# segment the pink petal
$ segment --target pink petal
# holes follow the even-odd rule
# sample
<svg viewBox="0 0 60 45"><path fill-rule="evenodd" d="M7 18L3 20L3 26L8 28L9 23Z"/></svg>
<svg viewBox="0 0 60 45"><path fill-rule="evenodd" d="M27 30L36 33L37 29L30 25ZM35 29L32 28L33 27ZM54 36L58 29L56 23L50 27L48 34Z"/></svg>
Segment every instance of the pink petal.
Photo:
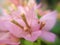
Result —
<svg viewBox="0 0 60 45"><path fill-rule="evenodd" d="M20 44L18 42L14 42L14 41L10 39L12 39L10 33L8 32L0 32L0 43L5 44ZM12 35L12 37L13 37L13 36ZM14 38L15 38L15 37L14 36Z"/></svg>
<svg viewBox="0 0 60 45"><path fill-rule="evenodd" d="M26 16L27 19L32 19L30 20L34 19L37 19L36 13L35 13L34 9L30 9L30 10L25 13L27 13Z"/></svg>
<svg viewBox="0 0 60 45"><path fill-rule="evenodd" d="M44 31L43 30L40 36L43 40L50 42L54 42L56 37L56 35L52 33Z"/></svg>
<svg viewBox="0 0 60 45"><path fill-rule="evenodd" d="M20 45L18 44L10 44L13 45Z"/></svg>
<svg viewBox="0 0 60 45"><path fill-rule="evenodd" d="M6 24L5 23L6 21L10 21L11 17L7 15L8 16L4 16L0 17L0 31L7 31L7 30L5 26Z"/></svg>
<svg viewBox="0 0 60 45"><path fill-rule="evenodd" d="M11 32L14 36L19 37L20 37L22 30L21 28L11 22L8 21L4 23L6 24L5 27L6 27L9 32L10 30L10 34Z"/></svg>
<svg viewBox="0 0 60 45"><path fill-rule="evenodd" d="M23 36L24 38L25 39L33 42L33 41L37 40L37 39L41 33L41 31L34 31L36 32L32 32L32 34L27 34Z"/></svg>
<svg viewBox="0 0 60 45"><path fill-rule="evenodd" d="M10 17L17 18L21 18L20 14L21 15L22 14L26 14L26 13L23 7L21 6L16 7L19 9L17 11L13 11L10 15L13 15Z"/></svg>
<svg viewBox="0 0 60 45"><path fill-rule="evenodd" d="M26 26L26 25L22 19L17 18L13 19L18 23L24 27Z"/></svg>
<svg viewBox="0 0 60 45"><path fill-rule="evenodd" d="M4 20L0 20L0 31L7 31L7 30L4 23L5 21Z"/></svg>
<svg viewBox="0 0 60 45"><path fill-rule="evenodd" d="M30 26L32 22L36 20L37 22L38 19L35 12L34 13L34 9L30 9L29 11L26 11L26 15L25 15L28 23Z"/></svg>
<svg viewBox="0 0 60 45"><path fill-rule="evenodd" d="M7 32L0 32L0 40L6 40L8 37L9 33Z"/></svg>
<svg viewBox="0 0 60 45"><path fill-rule="evenodd" d="M30 23L30 25L32 29L32 31L36 31L39 30L40 26L38 23L38 20L32 19Z"/></svg>
<svg viewBox="0 0 60 45"><path fill-rule="evenodd" d="M0 43L9 44L19 44L19 42L15 42L8 40L0 40L1 42Z"/></svg>
<svg viewBox="0 0 60 45"><path fill-rule="evenodd" d="M42 30L45 30L50 31L52 29L56 22L56 18L57 14L56 13L58 12L54 11L52 12L47 14L41 17L40 22L44 22L45 24L45 25Z"/></svg>
<svg viewBox="0 0 60 45"><path fill-rule="evenodd" d="M14 20L18 23L24 27L25 25L25 24L23 20L20 15L21 13L18 12L20 11L15 12L15 11L10 14L13 16L11 16L13 20Z"/></svg>
<svg viewBox="0 0 60 45"><path fill-rule="evenodd" d="M19 12L21 13L25 13L25 11L24 7L20 6L17 7Z"/></svg>

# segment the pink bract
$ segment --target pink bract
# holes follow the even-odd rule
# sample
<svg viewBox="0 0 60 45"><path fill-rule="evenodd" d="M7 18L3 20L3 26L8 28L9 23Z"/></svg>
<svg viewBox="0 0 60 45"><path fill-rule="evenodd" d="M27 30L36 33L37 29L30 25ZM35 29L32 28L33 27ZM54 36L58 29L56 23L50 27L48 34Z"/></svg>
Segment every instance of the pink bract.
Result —
<svg viewBox="0 0 60 45"><path fill-rule="evenodd" d="M26 10L22 7L23 8L21 13L20 9L21 11L20 7L18 11L13 13L13 11L10 15L11 18L8 20L4 21L0 21L1 26L0 27L2 26L2 30L5 28L6 29L12 34L18 38L23 38L30 41L34 41L38 39L37 38L41 37L43 39L50 42L54 42L56 37L56 35L52 33L49 32L55 24L56 22L56 11L53 11L43 16L39 19L38 19L34 9L29 9L28 11ZM20 11L20 12L19 13L19 11ZM4 25L3 26L3 24L4 24ZM3 27L4 27L4 28L3 29ZM49 38L48 39L48 37L49 37Z"/></svg>

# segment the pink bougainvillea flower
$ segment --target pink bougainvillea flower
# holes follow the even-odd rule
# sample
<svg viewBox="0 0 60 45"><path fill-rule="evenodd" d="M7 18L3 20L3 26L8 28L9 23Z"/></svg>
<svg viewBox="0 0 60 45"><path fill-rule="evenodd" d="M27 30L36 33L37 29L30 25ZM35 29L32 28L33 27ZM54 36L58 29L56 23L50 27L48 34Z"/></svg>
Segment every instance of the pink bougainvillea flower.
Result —
<svg viewBox="0 0 60 45"><path fill-rule="evenodd" d="M49 30L51 30L52 27L53 27L56 21L56 12L54 11L45 15L40 18L40 20L37 18L36 14L33 8L27 11L27 10L25 10L23 9L21 13L20 11L16 12L13 13L12 11L12 14L10 14L11 19L7 20L2 23L0 23L2 25L2 24L5 24L2 27L4 26L12 34L18 38L23 38L30 41L34 41L39 37L43 38L44 40L47 40L47 41L54 42L56 36L53 33L48 32ZM16 13L14 14L14 13ZM48 35L48 34L50 34ZM53 36L51 37L51 36ZM20 12L20 13L19 12ZM2 21L1 22L2 22ZM44 32L44 33L43 32ZM43 33L43 34L42 33ZM47 36L46 36L47 35ZM49 37L49 38L48 37ZM47 39L48 38L48 39Z"/></svg>
<svg viewBox="0 0 60 45"><path fill-rule="evenodd" d="M2 17L2 21L0 18L0 44L3 45L1 44L5 45L9 44L10 45L19 45L19 43L18 38L17 38L10 33L5 27L4 25L6 24L2 23L8 20L4 20Z"/></svg>
<svg viewBox="0 0 60 45"><path fill-rule="evenodd" d="M56 11L52 11L54 12L51 12L41 17L40 21L42 26L44 27L42 28L41 26L40 30L41 28L41 33L40 37L47 41L52 42L54 42L56 37L56 35L50 32L48 32L52 29L56 22L56 15L57 15Z"/></svg>
<svg viewBox="0 0 60 45"><path fill-rule="evenodd" d="M3 22L8 20L8 22L11 18L6 12L3 8L3 15L0 16L0 31L3 31L6 30L4 31L8 30L6 29ZM9 17L9 18L8 19L8 17Z"/></svg>
<svg viewBox="0 0 60 45"><path fill-rule="evenodd" d="M9 21L11 19L8 15L7 17L5 12L4 17L3 14L0 18L0 45L8 45L6 44L11 45L19 45L19 43L18 38L17 38L10 33L5 27L5 26L4 22L7 21ZM8 17L9 17L9 18L8 19Z"/></svg>
<svg viewBox="0 0 60 45"><path fill-rule="evenodd" d="M32 11L34 10L30 10L30 11L25 14L27 15L23 14L20 14L20 18L15 18L17 16L13 17L13 19L10 21L5 22L5 24L8 24L4 26L7 27L8 30L14 35L19 38L22 38L20 37L27 39L25 40L35 41L41 33L41 31L39 31L39 26L37 18L35 15L36 14Z"/></svg>
<svg viewBox="0 0 60 45"><path fill-rule="evenodd" d="M44 28L42 30L50 31L48 30L53 29L51 28L55 25L56 21L57 12L55 11L53 11L45 15L40 18L40 22L44 22L45 24ZM47 27L47 28L46 29L46 27Z"/></svg>
<svg viewBox="0 0 60 45"><path fill-rule="evenodd" d="M9 44L10 45L19 45L20 44L18 40L18 38L17 38L10 33L5 27L3 22L7 21L5 20L0 20L0 44L3 45L1 44L5 45Z"/></svg>
<svg viewBox="0 0 60 45"><path fill-rule="evenodd" d="M13 45L19 45L18 38L17 38L11 34L7 31L0 31L0 44L3 44L8 45L6 44Z"/></svg>
<svg viewBox="0 0 60 45"><path fill-rule="evenodd" d="M9 45L15 44L19 44L19 42L18 42L16 37L12 36L9 32L1 32L0 35L0 43L5 44L11 44Z"/></svg>

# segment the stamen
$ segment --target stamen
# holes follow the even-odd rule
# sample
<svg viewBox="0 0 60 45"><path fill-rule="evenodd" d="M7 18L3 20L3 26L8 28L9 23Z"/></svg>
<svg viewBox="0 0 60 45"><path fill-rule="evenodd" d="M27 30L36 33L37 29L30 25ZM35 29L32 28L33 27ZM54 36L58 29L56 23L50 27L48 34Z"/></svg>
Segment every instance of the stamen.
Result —
<svg viewBox="0 0 60 45"><path fill-rule="evenodd" d="M30 28L30 27L27 22L26 18L24 14L21 15L21 16L27 27Z"/></svg>
<svg viewBox="0 0 60 45"><path fill-rule="evenodd" d="M24 27L19 24L14 20L10 21L15 24L21 28L23 29Z"/></svg>
<svg viewBox="0 0 60 45"><path fill-rule="evenodd" d="M41 30L45 25L45 23L43 22L41 22L40 29Z"/></svg>
<svg viewBox="0 0 60 45"><path fill-rule="evenodd" d="M27 31L28 29L28 27L24 27L24 31Z"/></svg>
<svg viewBox="0 0 60 45"><path fill-rule="evenodd" d="M26 27L24 27L24 31L29 33L30 35L31 33L31 32L30 28Z"/></svg>

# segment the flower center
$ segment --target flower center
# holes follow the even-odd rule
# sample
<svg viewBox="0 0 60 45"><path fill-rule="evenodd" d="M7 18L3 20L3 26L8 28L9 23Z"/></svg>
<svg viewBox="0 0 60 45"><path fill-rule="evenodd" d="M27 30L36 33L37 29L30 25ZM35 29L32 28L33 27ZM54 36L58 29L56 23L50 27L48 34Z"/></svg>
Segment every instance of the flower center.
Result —
<svg viewBox="0 0 60 45"><path fill-rule="evenodd" d="M29 27L24 27L24 31L30 34L32 33L31 29L27 28Z"/></svg>
<svg viewBox="0 0 60 45"><path fill-rule="evenodd" d="M41 22L40 27L40 31L45 25L45 23L43 22Z"/></svg>
<svg viewBox="0 0 60 45"><path fill-rule="evenodd" d="M23 21L25 22L26 26L25 28L24 26L24 31L29 33L30 35L31 33L31 28L28 23L24 14L21 15Z"/></svg>
<svg viewBox="0 0 60 45"><path fill-rule="evenodd" d="M23 21L25 22L26 26L27 27L24 27L14 20L10 21L13 23L18 26L26 32L31 33L31 28L28 23L24 14L21 15Z"/></svg>
<svg viewBox="0 0 60 45"><path fill-rule="evenodd" d="M40 29L39 27L40 31L45 25L45 22L42 22L38 21L38 24L40 24Z"/></svg>

